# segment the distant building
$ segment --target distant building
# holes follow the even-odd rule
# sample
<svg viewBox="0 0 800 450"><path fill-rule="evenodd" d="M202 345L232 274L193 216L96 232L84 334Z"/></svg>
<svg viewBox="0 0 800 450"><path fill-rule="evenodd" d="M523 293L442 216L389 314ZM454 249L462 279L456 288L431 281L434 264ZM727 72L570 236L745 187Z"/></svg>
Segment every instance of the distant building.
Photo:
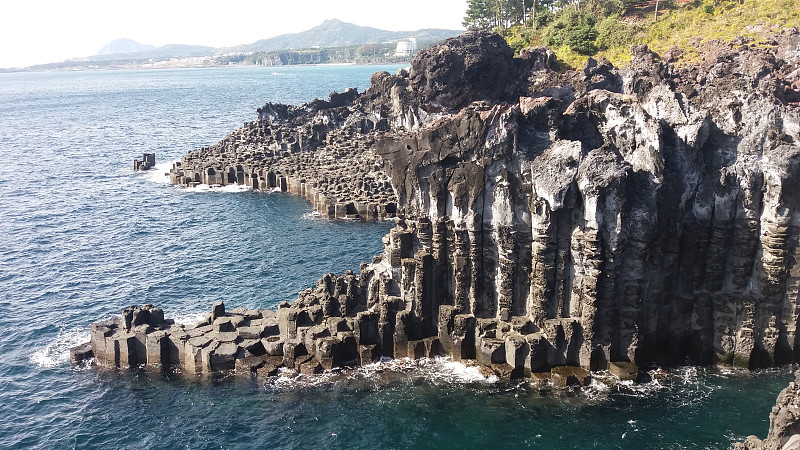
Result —
<svg viewBox="0 0 800 450"><path fill-rule="evenodd" d="M404 40L398 41L396 47L395 56L409 56L414 54L417 50L417 39L412 37Z"/></svg>

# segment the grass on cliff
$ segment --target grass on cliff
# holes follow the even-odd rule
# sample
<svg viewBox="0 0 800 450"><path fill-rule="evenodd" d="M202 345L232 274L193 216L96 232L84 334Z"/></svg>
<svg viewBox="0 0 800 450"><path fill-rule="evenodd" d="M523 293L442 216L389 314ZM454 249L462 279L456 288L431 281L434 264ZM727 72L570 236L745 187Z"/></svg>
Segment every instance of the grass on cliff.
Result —
<svg viewBox="0 0 800 450"><path fill-rule="evenodd" d="M591 36L595 39L587 45L576 46L566 40L554 46L553 33L559 31L559 14L570 14L562 11L547 24L537 28L517 26L506 31L506 38L510 45L517 50L530 45L537 46L542 45L550 47L561 61L573 68L581 68L588 56L608 58L614 65L621 65L630 60L630 46L642 42L661 55L674 46L686 52L683 61L690 62L695 60L698 53L696 47L701 42L712 40L730 41L739 36L753 38L756 44L763 44L762 39L767 32L779 32L779 28L800 27L800 0L717 0L715 7L712 0L696 0L677 5L673 2L661 1L672 8L660 10L656 21L652 6L645 8L627 8L622 15L614 14L604 17L595 17Z"/></svg>

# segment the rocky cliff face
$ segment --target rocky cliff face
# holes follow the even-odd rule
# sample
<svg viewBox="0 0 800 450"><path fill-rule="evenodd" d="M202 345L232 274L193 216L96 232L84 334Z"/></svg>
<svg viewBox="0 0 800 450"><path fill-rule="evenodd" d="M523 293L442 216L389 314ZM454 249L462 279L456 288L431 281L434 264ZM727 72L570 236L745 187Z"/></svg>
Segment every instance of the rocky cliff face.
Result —
<svg viewBox="0 0 800 450"><path fill-rule="evenodd" d="M269 104L259 110L259 118L212 147L192 152L173 168L172 179L177 184L237 182L264 189L277 187L307 197L326 217L397 218L397 226L384 238L385 250L357 274L329 275L276 313L281 354L299 352L326 366L366 361L380 355L393 357L443 355L472 360L509 376L524 376L562 366L602 369L680 362L758 367L800 361L797 330L800 282L800 34L795 30L778 37L779 47L719 44L702 50L700 64L675 68L643 46L634 47L631 66L622 70L591 59L581 72L557 71L553 54L543 49L526 49L517 59L499 36L469 33L421 52L407 71L375 74L363 95L350 91L297 107ZM240 347L240 358L253 356Z"/></svg>
<svg viewBox="0 0 800 450"><path fill-rule="evenodd" d="M784 63L768 53L745 48L729 51L707 70L678 71L662 63L644 47L636 47L631 70L618 70L594 61L568 82L525 62L550 60L544 55L506 63L510 70L523 70L528 82L512 94L500 90L506 80L495 76L498 85L469 91L477 96L452 103L455 97L433 92L442 84L418 74L438 65L443 48L434 49L417 59L408 83L428 109L442 110L438 119L377 141L376 150L383 158L398 196L400 222L392 238L409 235L410 246L399 259L430 255L430 310L474 316L478 347L530 347L527 360L541 341L548 365L570 364L601 368L609 361L674 361L688 357L692 362L761 366L794 361L798 274L797 182L799 178L798 109L785 101L797 93L789 91L780 71ZM401 270L399 297L412 299L420 293ZM516 321L528 322L529 335L508 326ZM465 78L468 70L459 75L439 74L442 80ZM389 254L383 266L399 267ZM444 46L470 49L454 40ZM409 126L400 113L395 124Z"/></svg>

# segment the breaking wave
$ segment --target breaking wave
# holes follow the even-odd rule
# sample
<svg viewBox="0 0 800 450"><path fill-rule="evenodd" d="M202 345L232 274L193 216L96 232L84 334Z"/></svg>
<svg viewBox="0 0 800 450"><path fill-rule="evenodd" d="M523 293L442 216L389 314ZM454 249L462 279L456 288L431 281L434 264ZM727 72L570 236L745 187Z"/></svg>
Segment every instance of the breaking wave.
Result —
<svg viewBox="0 0 800 450"><path fill-rule="evenodd" d="M248 192L252 190L252 188L245 185L233 184L223 185L225 186L217 185L200 184L195 187L179 187L187 192L202 193L216 192L221 193L233 193Z"/></svg>
<svg viewBox="0 0 800 450"><path fill-rule="evenodd" d="M315 388L335 385L344 389L357 390L366 388L371 389L378 389L400 383L418 384L425 383L436 386L461 385L490 385L497 382L498 378L493 375L487 377L482 374L477 366L466 365L443 357L416 359L407 358L395 359L386 358L359 368L329 371L320 374L310 375L297 374L293 371L279 372L278 376L268 378L265 383L266 389L281 391L309 388Z"/></svg>
<svg viewBox="0 0 800 450"><path fill-rule="evenodd" d="M178 160L170 161L158 163L152 168L148 171L142 172L144 177L149 181L158 184L170 184L169 172L172 167L173 163Z"/></svg>
<svg viewBox="0 0 800 450"><path fill-rule="evenodd" d="M169 313L165 315L168 317L174 319L175 323L180 325L189 326L193 326L199 322L204 321L206 316L207 312L203 311L197 311L195 312L185 312Z"/></svg>
<svg viewBox="0 0 800 450"><path fill-rule="evenodd" d="M317 211L312 211L305 213L302 217L307 220L319 219L323 218L322 214Z"/></svg>
<svg viewBox="0 0 800 450"><path fill-rule="evenodd" d="M30 357L30 361L35 365L42 368L49 368L68 364L70 359L70 350L71 348L89 341L90 337L88 329L83 327L63 328L62 326L56 338L43 348L35 351Z"/></svg>

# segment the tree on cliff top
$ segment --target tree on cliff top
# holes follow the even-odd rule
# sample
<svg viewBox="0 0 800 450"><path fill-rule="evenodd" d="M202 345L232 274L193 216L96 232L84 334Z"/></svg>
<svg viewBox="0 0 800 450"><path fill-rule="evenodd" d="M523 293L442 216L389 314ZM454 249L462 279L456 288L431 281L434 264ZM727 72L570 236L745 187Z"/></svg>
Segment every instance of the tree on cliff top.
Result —
<svg viewBox="0 0 800 450"><path fill-rule="evenodd" d="M468 8L462 24L468 29L493 30L501 33L512 26L524 24L536 11L540 11L554 4L559 0L467 0Z"/></svg>
<svg viewBox="0 0 800 450"><path fill-rule="evenodd" d="M467 10L462 23L466 28L488 30L493 29L502 34L507 29L514 26L528 26L536 28L547 22L547 18L569 8L577 8L589 10L594 15L620 14L625 8L626 0L467 0Z"/></svg>
<svg viewBox="0 0 800 450"><path fill-rule="evenodd" d="M490 0L468 0L468 7L466 14L462 23L466 29L489 30L494 27L494 17Z"/></svg>
<svg viewBox="0 0 800 450"><path fill-rule="evenodd" d="M629 61L631 44L644 43L659 54L673 47L680 49L688 62L697 57L698 52L693 43L716 39L730 41L740 36L759 42L767 36L758 35L757 29L774 31L800 26L800 0L526 0L524 9L510 21L502 22L499 5L522 5L522 0L467 0L470 9L464 23L469 28L489 28L503 35L511 47L517 51L530 46L546 46L553 50L561 61L572 67L580 67L586 62L586 56L605 57L616 65ZM655 15L656 2L658 11Z"/></svg>

